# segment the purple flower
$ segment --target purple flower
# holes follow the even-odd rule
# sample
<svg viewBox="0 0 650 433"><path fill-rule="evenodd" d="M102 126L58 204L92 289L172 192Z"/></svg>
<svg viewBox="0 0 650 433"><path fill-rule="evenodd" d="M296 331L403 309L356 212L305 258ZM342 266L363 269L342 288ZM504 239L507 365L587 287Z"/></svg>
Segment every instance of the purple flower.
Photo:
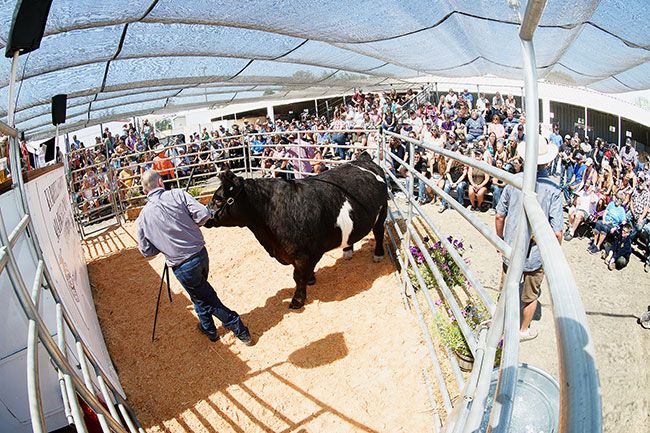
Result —
<svg viewBox="0 0 650 433"><path fill-rule="evenodd" d="M442 299L439 299L435 301L435 305L440 306L444 303L443 302Z"/></svg>
<svg viewBox="0 0 650 433"><path fill-rule="evenodd" d="M462 240L461 242L459 242L457 246L459 249L463 249L464 247Z"/></svg>
<svg viewBox="0 0 650 433"><path fill-rule="evenodd" d="M450 235L447 239L449 243L450 242L451 243L453 239L452 235L451 237Z"/></svg>

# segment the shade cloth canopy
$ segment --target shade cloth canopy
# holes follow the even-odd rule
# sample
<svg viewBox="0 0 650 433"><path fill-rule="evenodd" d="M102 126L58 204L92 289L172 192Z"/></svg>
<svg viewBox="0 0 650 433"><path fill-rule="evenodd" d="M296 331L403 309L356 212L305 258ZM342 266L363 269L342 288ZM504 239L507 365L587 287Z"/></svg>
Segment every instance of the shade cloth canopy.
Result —
<svg viewBox="0 0 650 433"><path fill-rule="evenodd" d="M522 60L518 32L526 1L511 0L422 0L406 2L395 0L260 0L256 1L172 0L53 0L41 48L20 57L17 72L16 128L37 136L51 131L49 98L58 93L69 94L66 131L110 120L267 98L318 97L350 91L354 86L369 90L423 75L466 77L492 75L504 78L522 79ZM650 27L646 12L647 0L549 0L534 38L539 78L555 83L584 86L603 92L623 92L650 88ZM0 44L6 45L16 0L0 0ZM0 116L6 116L11 59L0 60Z"/></svg>

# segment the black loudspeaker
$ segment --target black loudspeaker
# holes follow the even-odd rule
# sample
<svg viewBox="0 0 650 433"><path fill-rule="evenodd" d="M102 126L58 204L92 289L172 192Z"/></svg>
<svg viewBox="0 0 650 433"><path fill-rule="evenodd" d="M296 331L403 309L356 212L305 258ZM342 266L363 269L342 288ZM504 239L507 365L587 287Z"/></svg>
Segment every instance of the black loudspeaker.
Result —
<svg viewBox="0 0 650 433"><path fill-rule="evenodd" d="M52 97L51 103L52 121L52 125L57 125L65 123L66 118L67 94L60 94Z"/></svg>
<svg viewBox="0 0 650 433"><path fill-rule="evenodd" d="M51 161L55 159L56 155L55 142L55 138L52 138L42 143L41 142L41 146L46 146L45 159L46 163Z"/></svg>
<svg viewBox="0 0 650 433"><path fill-rule="evenodd" d="M15 8L5 52L6 58L11 58L17 50L22 53L27 53L38 49L42 40L52 0L18 0Z"/></svg>

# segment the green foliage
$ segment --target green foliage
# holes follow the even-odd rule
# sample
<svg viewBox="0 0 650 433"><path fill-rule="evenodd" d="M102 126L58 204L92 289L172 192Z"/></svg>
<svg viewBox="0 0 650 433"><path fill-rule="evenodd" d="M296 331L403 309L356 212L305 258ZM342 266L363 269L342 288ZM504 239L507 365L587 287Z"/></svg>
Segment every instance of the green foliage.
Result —
<svg viewBox="0 0 650 433"><path fill-rule="evenodd" d="M439 299L436 303L440 309L439 313L435 319L435 326L444 344L457 353L467 356L471 356L471 352L463 335L457 320L447 303ZM461 313L469 326L473 330L477 330L480 324L489 318L487 311L481 305L476 305L471 301L466 304Z"/></svg>
<svg viewBox="0 0 650 433"><path fill-rule="evenodd" d="M192 186L194 187L189 188L188 193L193 197L198 197L202 192L202 188L197 186Z"/></svg>
<svg viewBox="0 0 650 433"><path fill-rule="evenodd" d="M168 119L162 119L160 120L155 122L155 128L159 131L171 130L172 128L172 124L170 120Z"/></svg>

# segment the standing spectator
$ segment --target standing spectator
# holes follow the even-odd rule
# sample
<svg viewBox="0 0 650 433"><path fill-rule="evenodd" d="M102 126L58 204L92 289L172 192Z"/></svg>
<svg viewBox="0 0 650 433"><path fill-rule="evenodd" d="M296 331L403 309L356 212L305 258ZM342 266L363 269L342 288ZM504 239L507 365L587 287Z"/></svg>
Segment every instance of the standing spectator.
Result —
<svg viewBox="0 0 650 433"><path fill-rule="evenodd" d="M462 95L465 102L467 102L468 108L471 110L473 106L474 99L473 95L469 92L467 88L465 88Z"/></svg>
<svg viewBox="0 0 650 433"><path fill-rule="evenodd" d="M160 143L158 137L156 137L155 133L152 129L147 140L147 150L154 150Z"/></svg>
<svg viewBox="0 0 650 433"><path fill-rule="evenodd" d="M562 200L559 188L548 176L547 166L551 163L557 154L557 146L549 144L546 138L539 136L539 145L536 190L538 200L545 215L559 242L561 243L563 223ZM538 304L538 299L541 292L541 286L544 276L539 248L536 243L531 241L526 249L528 253L524 264L523 283L523 290L521 297L523 308L520 329L520 341L533 339L538 335L536 330L529 328ZM508 184L504 189L497 207L497 215L495 221L496 234L512 247L519 222L525 223L526 216L522 214L524 193ZM525 157L525 141L517 146L517 152L521 157ZM510 261L504 256L503 261L504 275Z"/></svg>
<svg viewBox="0 0 650 433"><path fill-rule="evenodd" d="M153 160L152 168L159 174L163 181L166 189L171 189L171 181L176 178L175 174L174 165L169 157L166 155L164 147L162 145L158 145L155 149L157 156Z"/></svg>
<svg viewBox="0 0 650 433"><path fill-rule="evenodd" d="M561 150L563 143L562 137L559 133L559 124L553 124L552 131L548 138L549 141L557 147L559 152ZM559 153L551 164L550 170L550 174L556 176L560 174L558 168L558 164L560 157Z"/></svg>

